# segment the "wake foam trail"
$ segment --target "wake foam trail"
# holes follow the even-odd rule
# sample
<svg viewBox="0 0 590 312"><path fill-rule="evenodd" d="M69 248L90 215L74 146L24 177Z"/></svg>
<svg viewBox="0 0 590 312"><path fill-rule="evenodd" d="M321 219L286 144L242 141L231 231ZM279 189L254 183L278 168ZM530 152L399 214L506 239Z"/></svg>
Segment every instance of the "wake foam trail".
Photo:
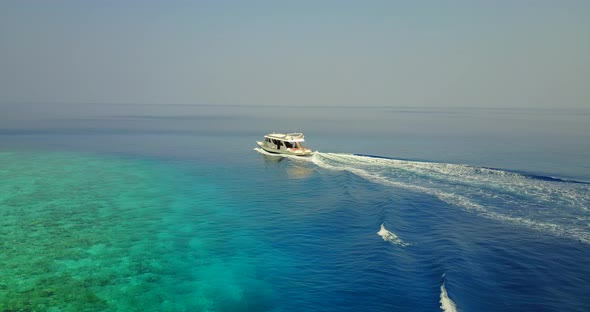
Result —
<svg viewBox="0 0 590 312"><path fill-rule="evenodd" d="M502 170L452 164L420 162L344 154L315 152L313 156L307 158L320 167L331 170L346 171L378 184L405 189L431 195L449 204L484 217L525 227L548 234L576 239L590 245L590 185L563 181L544 180Z"/></svg>
<svg viewBox="0 0 590 312"><path fill-rule="evenodd" d="M410 245L410 244L403 241L396 235L384 227L384 224L381 224L380 230L377 234L382 237L384 241L388 241L392 243L393 244L399 245L403 247Z"/></svg>
<svg viewBox="0 0 590 312"><path fill-rule="evenodd" d="M444 273L443 275L443 281L441 287L440 286L441 291L440 296L440 307L442 311L449 312L457 312L458 310L455 303L449 298L448 293L445 286L445 282L446 278Z"/></svg>

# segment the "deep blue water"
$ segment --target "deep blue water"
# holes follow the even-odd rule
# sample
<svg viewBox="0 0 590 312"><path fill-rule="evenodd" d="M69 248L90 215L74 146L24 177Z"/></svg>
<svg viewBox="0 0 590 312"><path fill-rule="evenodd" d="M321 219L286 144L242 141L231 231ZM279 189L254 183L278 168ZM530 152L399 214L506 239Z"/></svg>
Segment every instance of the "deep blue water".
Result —
<svg viewBox="0 0 590 312"><path fill-rule="evenodd" d="M57 311L75 310L74 301L85 301L86 310L132 311L455 311L590 311L590 144L590 109L553 110L438 108L221 107L190 105L41 105L6 104L0 108L7 118L0 126L0 192L4 236L22 248L13 250L10 243L4 243L6 274L0 284L0 307L6 310L21 308ZM302 131L315 154L312 158L293 158L268 155L255 149L255 141L270 131ZM49 269L41 272L24 269L25 249L38 250L63 240L63 229L78 239L63 247L64 252L35 260ZM62 289L48 281L57 276L68 276L65 283L77 288L81 280L91 296L57 298ZM33 230L58 217L65 221L43 236L48 242L36 245ZM72 210L86 213L78 218L70 218ZM36 288L50 289L37 293Z"/></svg>

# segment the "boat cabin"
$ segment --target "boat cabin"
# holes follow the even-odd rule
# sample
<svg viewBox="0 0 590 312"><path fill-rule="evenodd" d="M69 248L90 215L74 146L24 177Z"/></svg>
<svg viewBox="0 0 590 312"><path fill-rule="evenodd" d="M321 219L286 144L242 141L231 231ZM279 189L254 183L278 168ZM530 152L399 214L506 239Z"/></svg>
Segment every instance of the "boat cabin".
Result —
<svg viewBox="0 0 590 312"><path fill-rule="evenodd" d="M276 153L298 155L311 155L311 150L303 146L304 139L304 135L301 133L289 133L285 134L277 133L273 133L264 136L264 142L259 142L260 147L269 152Z"/></svg>

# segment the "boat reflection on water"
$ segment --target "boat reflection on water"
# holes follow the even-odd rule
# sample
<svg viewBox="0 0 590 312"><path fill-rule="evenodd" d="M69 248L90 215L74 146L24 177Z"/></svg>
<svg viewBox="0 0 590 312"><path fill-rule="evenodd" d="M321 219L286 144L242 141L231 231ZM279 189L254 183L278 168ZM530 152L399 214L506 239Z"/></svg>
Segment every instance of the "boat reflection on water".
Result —
<svg viewBox="0 0 590 312"><path fill-rule="evenodd" d="M313 174L314 170L313 168L301 165L294 165L286 169L287 173L290 179L304 179L309 177Z"/></svg>
<svg viewBox="0 0 590 312"><path fill-rule="evenodd" d="M272 163L277 163L285 159L286 158L280 155L272 154L261 153L262 156L265 161L265 162Z"/></svg>
<svg viewBox="0 0 590 312"><path fill-rule="evenodd" d="M281 154L275 154L269 153L264 150L259 148L254 149L259 152L267 165L275 167L283 167L289 179L302 179L310 177L314 172L315 169L313 167L309 162L305 161L297 161L305 158L298 157L288 156ZM288 159L292 160L291 162L281 163L284 159Z"/></svg>

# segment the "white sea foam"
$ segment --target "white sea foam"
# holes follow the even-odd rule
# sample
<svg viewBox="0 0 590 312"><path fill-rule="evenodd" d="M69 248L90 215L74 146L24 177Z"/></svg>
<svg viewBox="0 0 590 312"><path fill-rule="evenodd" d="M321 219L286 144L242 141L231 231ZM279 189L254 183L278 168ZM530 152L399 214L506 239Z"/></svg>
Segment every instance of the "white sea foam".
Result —
<svg viewBox="0 0 590 312"><path fill-rule="evenodd" d="M406 246L410 245L410 244L403 241L396 235L384 227L384 224L381 224L380 230L376 233L382 237L384 241L388 241L394 244L402 246Z"/></svg>
<svg viewBox="0 0 590 312"><path fill-rule="evenodd" d="M442 311L449 312L457 312L458 310L455 303L449 298L448 293L445 286L444 273L443 276L443 282L440 289L441 289L440 298L440 307Z"/></svg>
<svg viewBox="0 0 590 312"><path fill-rule="evenodd" d="M316 152L310 160L320 167L331 170L347 171L372 182L393 187L406 189L431 195L449 204L487 218L522 226L548 234L572 238L590 245L590 224L579 222L580 217L587 218L590 204L590 186L586 184L548 181L528 177L520 174L499 170L461 165L419 162L361 156L348 154L322 153Z"/></svg>

